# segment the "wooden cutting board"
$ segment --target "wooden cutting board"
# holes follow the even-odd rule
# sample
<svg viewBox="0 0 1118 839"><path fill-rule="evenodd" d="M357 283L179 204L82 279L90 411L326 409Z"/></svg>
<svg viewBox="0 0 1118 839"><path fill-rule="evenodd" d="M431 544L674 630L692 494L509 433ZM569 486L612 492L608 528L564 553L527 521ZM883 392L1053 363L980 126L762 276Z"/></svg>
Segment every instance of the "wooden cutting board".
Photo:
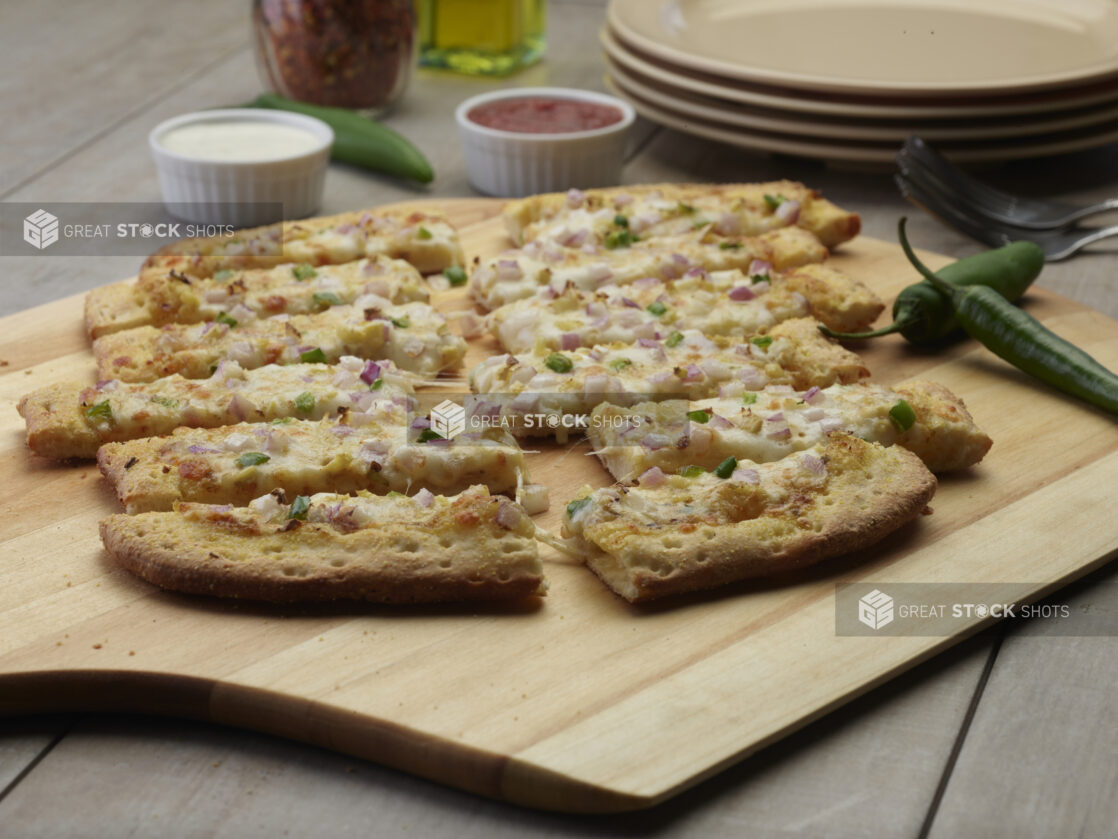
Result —
<svg viewBox="0 0 1118 839"><path fill-rule="evenodd" d="M96 522L119 506L93 465L59 465L29 455L15 404L25 391L60 379L94 380L94 365L81 326L81 295L0 319L0 450L4 479L0 520L0 713L72 709L134 710L202 718L286 736L364 757L474 792L539 808L603 812L647 807L688 787L952 644L961 637L837 637L834 624L835 585L841 581L1026 582L1042 594L1091 570L1118 552L1118 527L1107 499L1118 484L1118 433L1113 419L1034 383L969 340L934 355L914 351L896 337L863 348L876 380L889 384L916 375L934 378L960 394L996 443L984 462L966 474L944 477L929 515L863 555L838 560L778 586L752 583L644 608L625 604L576 563L544 548L550 592L541 604L515 607L378 608L362 605L275 607L164 593L118 569L100 548ZM1118 368L1118 323L1059 296L1037 290L1028 297L1027 309L1110 366ZM534 478L551 486L552 511L540 518L553 531L565 503L583 483L605 485L606 473L579 447L546 447L530 459ZM896 245L864 239L844 248L833 262L871 285L888 301L914 278ZM494 201L430 201L459 224L469 253L487 255L507 245ZM462 306L461 291L443 296L446 308ZM481 358L493 345L480 341L469 361Z"/></svg>

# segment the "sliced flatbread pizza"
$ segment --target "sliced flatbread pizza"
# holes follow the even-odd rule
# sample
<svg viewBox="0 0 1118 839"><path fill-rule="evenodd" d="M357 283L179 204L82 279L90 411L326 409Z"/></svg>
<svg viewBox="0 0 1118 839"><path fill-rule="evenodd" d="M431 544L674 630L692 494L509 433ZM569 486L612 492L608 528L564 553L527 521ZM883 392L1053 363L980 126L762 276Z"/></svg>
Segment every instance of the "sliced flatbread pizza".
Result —
<svg viewBox="0 0 1118 839"><path fill-rule="evenodd" d="M544 239L579 248L587 242L605 244L611 235L616 238L624 231L645 240L681 237L708 226L721 235L758 235L774 229L795 225L812 232L828 249L854 238L860 230L859 215L842 209L801 184L787 180L752 184L656 184L537 195L510 202L504 210L505 227L518 244Z"/></svg>
<svg viewBox="0 0 1118 839"><path fill-rule="evenodd" d="M634 344L610 344L558 352L546 349L521 354L492 356L470 372L471 390L480 395L472 409L483 415L503 417L516 435L554 436L562 441L573 432L580 435L587 427L590 412L601 403L632 405L651 399L698 399L720 396L740 398L743 393L777 383L801 389L853 382L869 374L858 356L820 334L813 318L782 321L757 343L727 338L708 338L696 330L671 333L665 340L642 339Z"/></svg>
<svg viewBox="0 0 1118 839"><path fill-rule="evenodd" d="M568 287L591 292L607 285L623 286L644 278L677 279L693 269L716 271L734 269L747 270L758 261L780 271L821 262L827 257L827 250L810 232L794 227L778 229L755 237L724 238L707 233L669 244L639 242L610 249L591 245L576 249L562 247L542 241L531 242L520 250L507 251L483 262L474 269L469 280L471 296L484 307L491 310L515 301L535 296L546 287L557 293Z"/></svg>
<svg viewBox="0 0 1118 839"><path fill-rule="evenodd" d="M773 386L738 397L685 402L650 402L628 408L604 404L597 407L588 423L587 433L599 459L616 480L633 480L654 468L670 474L695 467L710 471L732 458L740 462L772 462L819 444L831 432L840 431L886 446L899 445L915 453L933 473L965 468L982 460L991 445L990 437L977 427L962 401L947 389L932 382L912 381L889 388L867 382L798 391L786 386Z"/></svg>
<svg viewBox="0 0 1118 839"><path fill-rule="evenodd" d="M611 590L631 602L709 588L747 578L767 576L801 568L825 559L866 548L919 515L934 495L937 480L916 456L903 447L884 447L836 431L812 448L771 463L739 467L725 477L705 471L695 477L651 475L637 485L620 484L597 490L586 488L567 506L563 528L574 549Z"/></svg>
<svg viewBox="0 0 1118 839"><path fill-rule="evenodd" d="M451 498L421 492L412 497L394 496L319 494L291 498L278 491L238 508L191 503L178 504L174 511L111 516L100 523L101 538L107 550L121 566L162 588L186 593L277 602L359 600L383 603L421 603L507 599L545 594L546 585L532 521L513 500L491 496L484 487L474 486Z"/></svg>
<svg viewBox="0 0 1118 839"><path fill-rule="evenodd" d="M623 287L607 287L591 292L569 287L559 293L522 300L489 313L487 326L505 349L516 353L543 347L559 349L644 339L664 339L674 332L695 329L709 335L748 337L763 332L781 321L812 315L831 328L842 331L868 329L885 307L881 300L863 284L826 265L810 265L780 274L770 273L766 263L759 273L748 274L735 270L711 272L694 269L690 275L674 281L644 279Z"/></svg>
<svg viewBox="0 0 1118 839"><path fill-rule="evenodd" d="M224 271L271 268L285 264L317 266L347 263L367 257L384 256L407 261L422 273L433 273L465 262L456 231L441 215L420 212L364 210L237 231L232 236L189 239L169 245L149 257L140 271L139 282L127 281L92 290L86 298L86 328L92 338L143 325L164 322L153 319L151 293L173 273L196 280L212 278Z"/></svg>
<svg viewBox="0 0 1118 839"><path fill-rule="evenodd" d="M51 458L94 458L101 444L171 434L177 427L216 427L243 422L267 422L288 417L313 420L335 416L347 410L364 411L377 401L406 398L412 391L411 381L390 360L369 361L346 355L336 365L314 364L268 365L247 371L234 361L222 361L209 379L187 379L177 374L144 383L128 383L117 380L103 381L92 387L70 382L50 385L24 396L17 407L27 424L27 444L34 453Z"/></svg>
<svg viewBox="0 0 1118 839"><path fill-rule="evenodd" d="M275 363L319 362L331 364L347 354L367 358L387 358L403 370L426 378L459 365L466 352L465 340L451 332L445 318L426 303L391 304L376 295L366 295L351 305L334 306L320 313L248 320L244 323L223 321L138 328L103 336L92 344L100 379L117 379L127 382L149 381L176 373L187 378L207 378L222 360L234 360L247 370Z"/></svg>
<svg viewBox="0 0 1118 839"><path fill-rule="evenodd" d="M486 484L493 492L514 492L527 481L524 454L510 434L497 428L460 434L453 440L408 441L408 405L391 400L375 402L364 411L349 411L340 419L317 421L294 420L264 424L240 424L209 429L180 428L170 436L104 444L98 452L97 463L128 513L171 509L174 502L182 500L241 505L276 488L292 495L331 491L414 492L422 487L437 493L458 492L474 484Z"/></svg>
<svg viewBox="0 0 1118 839"><path fill-rule="evenodd" d="M270 268L238 270L226 269L207 277L197 277L186 271L172 269L162 274L152 271L140 279L141 293L122 287L122 292L90 293L86 299L86 319L91 339L136 326L203 322L226 316L242 321L250 317L266 317L282 314L304 314L323 310L331 306L352 303L363 295L374 294L393 303L427 302L430 297L426 282L416 269L406 262L381 255L338 265L312 266L308 263L289 263Z"/></svg>

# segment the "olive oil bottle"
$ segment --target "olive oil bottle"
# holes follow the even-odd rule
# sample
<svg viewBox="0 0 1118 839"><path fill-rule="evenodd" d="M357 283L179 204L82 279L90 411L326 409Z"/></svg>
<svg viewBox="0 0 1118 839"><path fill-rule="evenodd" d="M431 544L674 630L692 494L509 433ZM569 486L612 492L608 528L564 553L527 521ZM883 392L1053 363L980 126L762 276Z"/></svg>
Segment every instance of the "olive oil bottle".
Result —
<svg viewBox="0 0 1118 839"><path fill-rule="evenodd" d="M501 76L514 72L539 60L545 51L546 0L419 0L420 48L420 65L427 67L441 68L474 75Z"/></svg>

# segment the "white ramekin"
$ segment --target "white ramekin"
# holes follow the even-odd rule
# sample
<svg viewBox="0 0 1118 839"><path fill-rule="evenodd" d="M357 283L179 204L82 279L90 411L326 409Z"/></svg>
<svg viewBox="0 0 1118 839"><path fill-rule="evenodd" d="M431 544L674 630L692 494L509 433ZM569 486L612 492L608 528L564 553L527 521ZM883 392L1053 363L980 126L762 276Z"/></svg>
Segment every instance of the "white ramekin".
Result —
<svg viewBox="0 0 1118 839"><path fill-rule="evenodd" d="M245 108L241 109L220 109L186 114L161 122L149 133L149 145L156 164L164 202L169 212L187 221L209 224L226 224L240 227L262 225L286 219L302 218L314 213L320 207L334 133L327 123L312 117L284 111ZM307 130L320 140L317 146L305 153L270 160L228 162L193 158L168 150L159 141L165 133L187 124L231 119L285 124Z"/></svg>
<svg viewBox="0 0 1118 839"><path fill-rule="evenodd" d="M619 184L628 130L636 116L630 104L612 96L578 89L537 87L533 88L508 88L475 96L460 103L455 113L462 140L468 178L474 187L485 194L506 197L519 197L535 193ZM489 128L470 121L467 112L480 105L500 100L527 97L559 98L613 106L622 111L622 121L601 128L578 132L542 134L521 133Z"/></svg>

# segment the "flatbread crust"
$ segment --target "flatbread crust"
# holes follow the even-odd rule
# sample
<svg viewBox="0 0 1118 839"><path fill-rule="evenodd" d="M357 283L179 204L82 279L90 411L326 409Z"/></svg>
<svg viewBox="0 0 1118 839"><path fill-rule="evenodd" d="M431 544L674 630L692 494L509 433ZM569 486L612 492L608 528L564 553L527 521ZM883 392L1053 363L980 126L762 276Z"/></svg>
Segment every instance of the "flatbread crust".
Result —
<svg viewBox="0 0 1118 839"><path fill-rule="evenodd" d="M647 400L737 397L769 385L797 386L800 390L856 381L869 374L859 357L822 335L810 317L781 322L768 333L771 343L764 347L743 340L721 337L709 338L691 329L666 342L646 341L644 345L619 343L577 348L560 353L571 365L569 372L559 373L547 366L553 351L546 347L525 354L491 356L470 371L470 387L478 396L477 410L492 417L495 409L515 435L556 436L562 443L572 431L580 435L590 424L570 425L571 417L588 417L602 403L634 406ZM538 420L539 415L557 418L551 422ZM535 417L530 425L526 420L528 414Z"/></svg>
<svg viewBox="0 0 1118 839"><path fill-rule="evenodd" d="M860 217L835 205L801 183L784 180L751 184L657 184L619 187L537 195L510 202L503 211L506 227L515 242L523 243L547 234L549 225L568 216L572 210L593 210L605 208L638 215L647 210L634 206L655 200L691 208L693 212L705 212L714 220L725 214L736 218L735 227L750 236L778 226L793 224L811 232L829 249L853 238L860 230ZM771 198L795 201L800 205L794 217L776 214Z"/></svg>
<svg viewBox="0 0 1118 839"><path fill-rule="evenodd" d="M273 515L262 515L250 508L231 509L184 503L171 512L111 516L101 522L100 533L106 549L122 567L163 588L187 593L278 602L358 600L382 603L422 603L519 598L545 594L546 586L531 520L515 502L490 495L484 487L473 487L454 497L423 497L429 506L414 498L381 498L327 494L310 497L306 522L287 518L286 498L273 504ZM358 510L367 510L369 521L362 523Z"/></svg>
<svg viewBox="0 0 1118 839"><path fill-rule="evenodd" d="M211 429L179 428L171 436L105 444L98 450L97 463L128 513L171 509L176 501L243 504L278 487L291 495L308 495L326 491L345 492L408 493L422 488L439 493L458 492L474 484L486 484L493 492L511 492L523 484L527 471L523 453L512 436L498 429L461 434L448 444L406 442L407 414L402 407L387 405L362 416L348 414L339 420L295 421L281 425L245 423ZM266 455L267 459L255 464L238 462L245 453Z"/></svg>
<svg viewBox="0 0 1118 839"><path fill-rule="evenodd" d="M806 393L773 386L749 395L748 405L739 397L637 404L627 408L614 405L598 405L587 424L587 434L600 461L617 480L633 480L652 467L672 473L692 464L710 471L731 456L740 461L769 462L812 447L832 431L843 430L862 439L887 446L900 445L916 454L933 473L972 467L982 459L992 444L988 435L978 428L958 397L939 384L917 380L891 389L869 382L812 389ZM908 429L899 429L889 413L903 398L913 410L916 419Z"/></svg>
<svg viewBox="0 0 1118 839"><path fill-rule="evenodd" d="M371 363L355 357L343 357L337 365L313 364L270 365L246 371L235 362L223 361L208 379L188 379L176 374L150 382L132 383L108 380L91 387L71 382L48 385L24 396L17 406L27 425L27 444L34 453L51 458L93 458L102 444L171 434L178 427L212 428L244 421L269 422L286 418L317 419L369 408L375 400L405 398L414 391L410 382L388 359Z"/></svg>
<svg viewBox="0 0 1118 839"><path fill-rule="evenodd" d="M138 326L169 322L158 311L160 301L152 297L173 272L199 282L212 278L220 271L270 269L285 263L319 266L347 263L366 257L385 257L404 260L423 273L433 273L465 262L458 235L441 214L401 210L385 211L370 209L237 231L235 236L186 239L164 247L146 260L136 281L126 281L92 290L85 299L85 325L91 339Z"/></svg>
<svg viewBox="0 0 1118 839"><path fill-rule="evenodd" d="M640 339L664 339L673 331L696 329L711 337L729 335L749 338L785 320L812 315L832 329L844 331L868 329L884 309L884 303L863 284L827 265L808 265L785 272L752 277L736 269L713 272L695 271L680 279L667 281L645 278L626 286L605 286L595 291L568 287L504 305L486 318L489 328L505 350L520 352L544 346L558 350L573 335L583 347L620 341L632 343Z"/></svg>
<svg viewBox="0 0 1118 839"><path fill-rule="evenodd" d="M712 587L748 578L768 576L808 566L828 558L867 548L921 513L935 493L936 479L915 455L900 447L887 448L836 432L822 445L771 464L745 465L726 480L709 473L693 478L671 476L659 487L620 484L598 490L584 489L565 514L564 531L590 568L616 593L632 603Z"/></svg>
<svg viewBox="0 0 1118 839"><path fill-rule="evenodd" d="M604 285L625 286L647 277L677 279L690 270L720 271L735 269L747 271L757 262L780 272L824 261L828 251L811 232L795 227L783 227L755 236L722 237L700 232L672 241L640 241L627 247L582 249L560 247L550 243L532 242L518 250L507 251L481 263L471 273L469 284L471 295L484 307L491 310L539 294L546 286L557 292L570 287L590 292Z"/></svg>
<svg viewBox="0 0 1118 839"><path fill-rule="evenodd" d="M320 313L250 320L233 326L218 322L199 324L170 324L160 328L145 326L103 336L92 344L100 379L117 379L127 382L145 382L176 373L187 378L207 378L221 360L234 359L247 370L273 363L294 363L304 359L304 352L321 349L324 363L336 362L344 355L389 359L403 370L429 378L460 363L466 352L465 340L451 332L444 317L427 304L419 302L371 308L360 305L335 306Z"/></svg>

